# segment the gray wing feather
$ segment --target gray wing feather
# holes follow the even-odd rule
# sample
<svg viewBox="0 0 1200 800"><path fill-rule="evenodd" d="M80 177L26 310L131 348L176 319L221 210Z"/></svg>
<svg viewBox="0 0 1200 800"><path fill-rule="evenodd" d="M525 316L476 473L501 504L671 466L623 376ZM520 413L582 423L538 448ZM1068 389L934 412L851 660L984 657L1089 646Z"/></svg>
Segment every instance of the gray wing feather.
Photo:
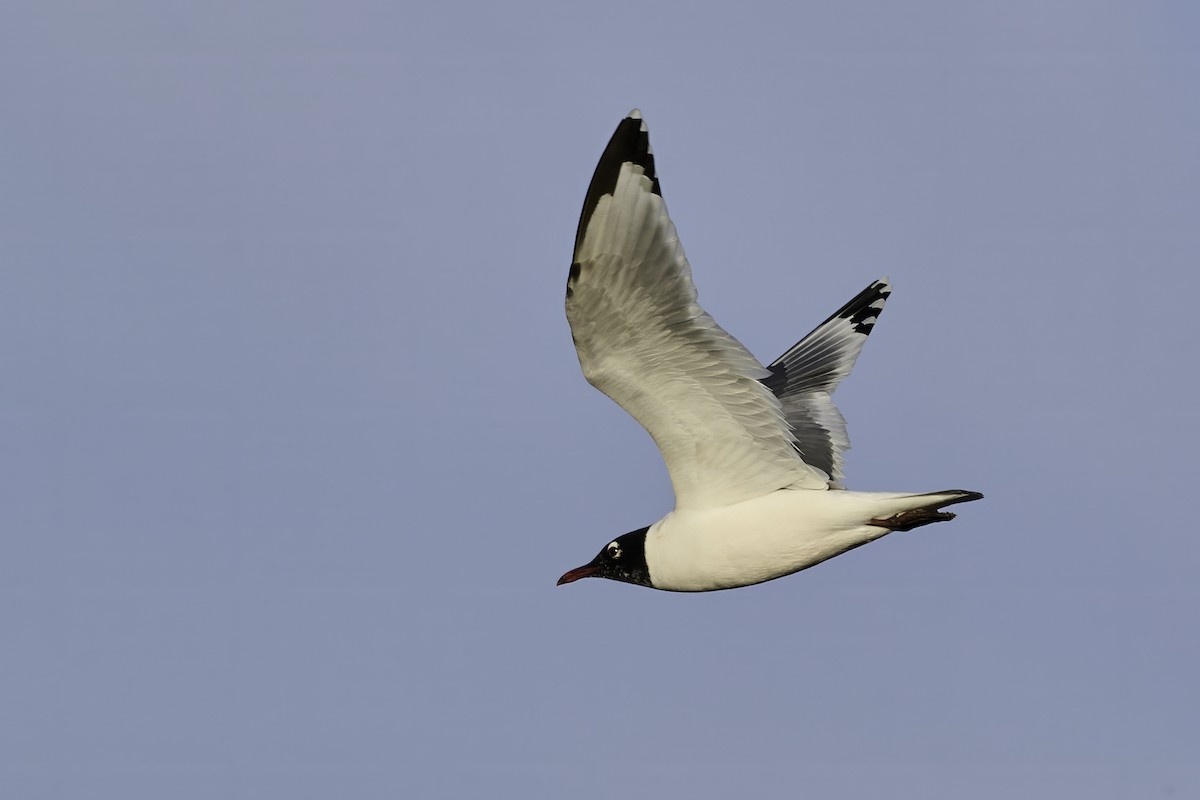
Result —
<svg viewBox="0 0 1200 800"><path fill-rule="evenodd" d="M830 398L840 382L849 374L892 289L886 278L874 282L846 304L769 366L770 375L761 380L781 402L787 420L792 429L795 445L806 463L825 472L837 487L843 479L843 454L850 446L844 418Z"/></svg>

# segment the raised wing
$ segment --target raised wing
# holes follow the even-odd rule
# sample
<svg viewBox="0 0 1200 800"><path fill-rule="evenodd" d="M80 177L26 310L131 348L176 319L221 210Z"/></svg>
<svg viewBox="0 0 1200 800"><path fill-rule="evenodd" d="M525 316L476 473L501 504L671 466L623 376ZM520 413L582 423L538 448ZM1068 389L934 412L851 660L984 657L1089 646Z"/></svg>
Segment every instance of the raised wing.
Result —
<svg viewBox="0 0 1200 800"><path fill-rule="evenodd" d="M850 372L891 292L889 281L885 278L875 281L770 365L770 375L762 381L780 400L796 441L796 446L805 462L828 474L835 485L840 487L843 477L843 454L850 446L844 419L830 397L838 385Z"/></svg>
<svg viewBox="0 0 1200 800"><path fill-rule="evenodd" d="M665 461L674 487L677 508L728 505L785 487L826 488L827 477L805 464L797 452L779 401L761 380L771 375L738 341L723 330L698 304L690 268L662 198L646 126L636 110L620 123L600 160L584 202L567 287L566 310L584 377L639 421L654 439Z"/></svg>

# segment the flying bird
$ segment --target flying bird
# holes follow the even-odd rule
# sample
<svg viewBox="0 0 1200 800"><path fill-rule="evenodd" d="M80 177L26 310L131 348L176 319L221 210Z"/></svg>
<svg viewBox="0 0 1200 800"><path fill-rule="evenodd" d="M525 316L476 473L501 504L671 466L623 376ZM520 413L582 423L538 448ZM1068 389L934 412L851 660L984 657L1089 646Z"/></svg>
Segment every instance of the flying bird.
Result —
<svg viewBox="0 0 1200 800"><path fill-rule="evenodd" d="M847 491L843 486L843 452L850 447L844 420L830 396L851 370L892 289L887 279L876 280L766 368L698 304L690 268L664 202L645 123L636 108L619 124L600 159L583 203L566 290L566 313L582 370L588 382L619 404L648 431L664 458L675 493L675 508L658 522L614 538L587 564L562 575L559 585L592 576L670 591L712 591L752 585L800 571L889 534L955 518L944 507L983 498L977 491L953 490L915 494Z"/></svg>

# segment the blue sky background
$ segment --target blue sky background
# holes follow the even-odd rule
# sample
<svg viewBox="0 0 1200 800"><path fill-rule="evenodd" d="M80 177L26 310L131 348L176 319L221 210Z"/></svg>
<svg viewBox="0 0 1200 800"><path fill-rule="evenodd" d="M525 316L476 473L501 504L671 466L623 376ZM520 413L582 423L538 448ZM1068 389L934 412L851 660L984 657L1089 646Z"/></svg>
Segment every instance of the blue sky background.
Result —
<svg viewBox="0 0 1200 800"><path fill-rule="evenodd" d="M1200 673L1195 314L1200 253L1200 11L1187 2L651 3L5 2L0 27L0 791L11 798L648 797L1150 798L1200 796ZM897 291L838 401L850 422L849 485L864 490L983 490L954 523L897 535L786 580L734 592L678 596L595 580L555 589L554 580L617 534L653 522L672 506L666 473L646 433L581 378L561 306L577 215L593 166L618 119L636 105L649 120L664 190L708 310L763 360L772 359L875 277L890 274Z"/></svg>

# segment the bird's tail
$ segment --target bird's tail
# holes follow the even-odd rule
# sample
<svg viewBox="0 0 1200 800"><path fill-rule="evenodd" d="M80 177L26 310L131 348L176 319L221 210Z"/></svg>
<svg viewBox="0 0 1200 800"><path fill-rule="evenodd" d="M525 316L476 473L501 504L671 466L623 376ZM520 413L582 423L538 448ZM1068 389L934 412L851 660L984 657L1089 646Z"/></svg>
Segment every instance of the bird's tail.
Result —
<svg viewBox="0 0 1200 800"><path fill-rule="evenodd" d="M958 489L907 495L911 499L924 501L918 507L925 507L939 509L950 505L978 500L984 497L980 492Z"/></svg>

